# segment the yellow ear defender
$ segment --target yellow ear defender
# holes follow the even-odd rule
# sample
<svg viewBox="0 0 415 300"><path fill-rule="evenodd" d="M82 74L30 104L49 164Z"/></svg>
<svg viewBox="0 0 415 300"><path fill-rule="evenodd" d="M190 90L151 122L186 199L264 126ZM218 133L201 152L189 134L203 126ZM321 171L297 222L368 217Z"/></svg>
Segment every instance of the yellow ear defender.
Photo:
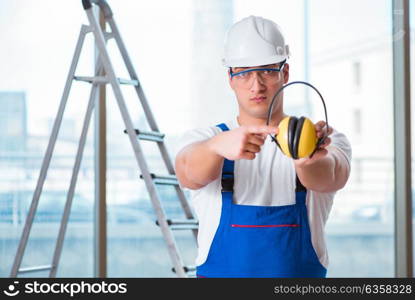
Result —
<svg viewBox="0 0 415 300"><path fill-rule="evenodd" d="M278 126L279 132L275 137L271 135L272 138L285 155L294 159L304 158L309 156L312 157L318 148L324 141L326 137L319 138L318 140L316 131L313 123L310 119L303 116L299 118L293 116L289 116L281 120ZM326 106L323 98L318 90L309 83L301 81L294 81L283 86L277 91L273 98L269 108L268 114L267 125L269 125L269 122L272 115L272 111L274 103L280 93L287 87L294 84L303 84L312 88L318 93L322 101L324 109L326 122L326 129L328 129L328 122Z"/></svg>

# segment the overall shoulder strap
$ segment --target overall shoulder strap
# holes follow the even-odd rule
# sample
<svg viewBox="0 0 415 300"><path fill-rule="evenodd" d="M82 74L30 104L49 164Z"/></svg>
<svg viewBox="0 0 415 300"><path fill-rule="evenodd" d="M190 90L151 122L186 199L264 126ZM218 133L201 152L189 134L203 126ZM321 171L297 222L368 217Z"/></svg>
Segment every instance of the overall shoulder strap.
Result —
<svg viewBox="0 0 415 300"><path fill-rule="evenodd" d="M222 192L233 192L234 180L234 161L229 160L225 158L222 170L222 179L221 177ZM222 131L228 131L229 129L226 124L222 123L215 126L219 127Z"/></svg>
<svg viewBox="0 0 415 300"><path fill-rule="evenodd" d="M299 179L298 175L296 175L296 190L294 191L299 192L306 192L306 188L303 185Z"/></svg>

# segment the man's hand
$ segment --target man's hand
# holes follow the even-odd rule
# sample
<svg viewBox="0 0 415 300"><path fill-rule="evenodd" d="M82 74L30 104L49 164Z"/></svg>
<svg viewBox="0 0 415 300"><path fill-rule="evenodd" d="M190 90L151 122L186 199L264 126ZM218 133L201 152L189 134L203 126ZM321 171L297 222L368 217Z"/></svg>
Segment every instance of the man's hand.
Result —
<svg viewBox="0 0 415 300"><path fill-rule="evenodd" d="M272 134L274 135L278 133L278 127L265 126L242 126L232 130L223 132L215 136L209 141L209 145L212 150L219 155L229 160L246 159L253 160L258 152L260 151L261 147L264 143L267 134Z"/></svg>
<svg viewBox="0 0 415 300"><path fill-rule="evenodd" d="M350 172L350 166L344 154L336 147L330 147L326 149L330 144L331 140L328 136L333 133L333 129L330 127L326 130L324 121L320 121L315 124L318 138L326 137L325 142L319 146L319 147L312 157L305 158L294 160L296 172L302 184L309 190L311 190L324 193L336 191L344 187L348 179Z"/></svg>
<svg viewBox="0 0 415 300"><path fill-rule="evenodd" d="M324 142L321 144L319 146L310 159L310 157L297 159L298 160L294 160L295 165L300 167L306 165L312 164L317 161L323 158L328 154L328 150L324 148L326 148L331 142L331 138L328 136L333 133L333 128L329 125L327 130L325 121L320 121L316 123L315 122L315 127L317 134L317 136L320 140L320 138L325 137Z"/></svg>

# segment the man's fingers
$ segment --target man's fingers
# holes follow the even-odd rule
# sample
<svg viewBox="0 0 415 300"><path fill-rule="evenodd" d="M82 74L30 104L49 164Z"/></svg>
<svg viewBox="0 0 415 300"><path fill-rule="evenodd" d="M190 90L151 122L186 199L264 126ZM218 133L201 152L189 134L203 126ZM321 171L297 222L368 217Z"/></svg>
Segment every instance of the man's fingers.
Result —
<svg viewBox="0 0 415 300"><path fill-rule="evenodd" d="M320 130L317 131L317 137L320 138L324 137L325 135L326 137L329 136L331 133L332 135L333 130L332 127L329 127L328 134L326 129L324 126L324 129Z"/></svg>
<svg viewBox="0 0 415 300"><path fill-rule="evenodd" d="M247 143L244 148L244 151L248 151L251 152L256 153L260 152L260 147L257 145L249 143Z"/></svg>
<svg viewBox="0 0 415 300"><path fill-rule="evenodd" d="M266 133L271 134L278 134L278 127L271 126L267 126L265 125L263 126L251 126L247 129L249 133L260 134Z"/></svg>
<svg viewBox="0 0 415 300"><path fill-rule="evenodd" d="M316 129L320 129L325 126L326 122L321 120L316 123L315 124Z"/></svg>
<svg viewBox="0 0 415 300"><path fill-rule="evenodd" d="M319 121L315 124L315 128L317 132L317 137L320 138L324 136L328 136L333 133L333 128L330 126L328 126L328 131L327 129L326 122L324 121Z"/></svg>
<svg viewBox="0 0 415 300"><path fill-rule="evenodd" d="M328 146L331 142L331 138L330 137L326 137L323 143L319 145L319 148L324 148Z"/></svg>
<svg viewBox="0 0 415 300"><path fill-rule="evenodd" d="M250 135L249 135L247 140L249 144L250 143L255 145L262 146L264 144L266 136L266 134L264 135L252 134Z"/></svg>
<svg viewBox="0 0 415 300"><path fill-rule="evenodd" d="M243 153L241 157L243 159L252 160L257 156L254 153L246 151L246 152Z"/></svg>
<svg viewBox="0 0 415 300"><path fill-rule="evenodd" d="M313 160L317 160L327 155L328 154L328 150L323 148L322 149L316 150L316 151L313 155L311 159Z"/></svg>

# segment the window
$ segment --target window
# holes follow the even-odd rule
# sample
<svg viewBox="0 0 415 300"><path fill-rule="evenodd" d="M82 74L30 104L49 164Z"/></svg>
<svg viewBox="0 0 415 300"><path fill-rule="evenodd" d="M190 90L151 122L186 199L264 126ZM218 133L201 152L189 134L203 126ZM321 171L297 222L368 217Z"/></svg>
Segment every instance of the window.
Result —
<svg viewBox="0 0 415 300"><path fill-rule="evenodd" d="M4 0L0 4L0 27L9 29L0 31L2 46L0 50L0 63L2 67L0 74L0 166L1 172L0 181L0 277L9 276L38 177L40 169L60 101L81 24L86 21L80 1L64 1L57 6L55 1L44 1L40 2ZM21 267L31 267L51 264L73 165L81 127L88 97L88 91L83 84L74 83L68 103L63 122L42 194ZM89 138L86 148L73 203L62 254L57 276L73 277L92 276L92 246L93 236L92 219L94 193L93 184L93 164L91 139ZM92 56L87 53L93 53L87 41L78 69L84 76L93 66ZM21 276L39 277L48 276L48 271L23 274Z"/></svg>
<svg viewBox="0 0 415 300"><path fill-rule="evenodd" d="M394 277L393 200L394 181L393 174L393 132L392 87L391 8L391 1L329 1L319 0L311 2L309 6L310 32L310 79L321 87L327 100L329 118L334 128L346 134L352 146L351 178L345 188L337 193L326 228L330 265L327 276L334 277ZM362 80L362 68L363 64L365 69L365 80ZM353 76L349 76L350 65ZM381 137L374 132L381 133Z"/></svg>

